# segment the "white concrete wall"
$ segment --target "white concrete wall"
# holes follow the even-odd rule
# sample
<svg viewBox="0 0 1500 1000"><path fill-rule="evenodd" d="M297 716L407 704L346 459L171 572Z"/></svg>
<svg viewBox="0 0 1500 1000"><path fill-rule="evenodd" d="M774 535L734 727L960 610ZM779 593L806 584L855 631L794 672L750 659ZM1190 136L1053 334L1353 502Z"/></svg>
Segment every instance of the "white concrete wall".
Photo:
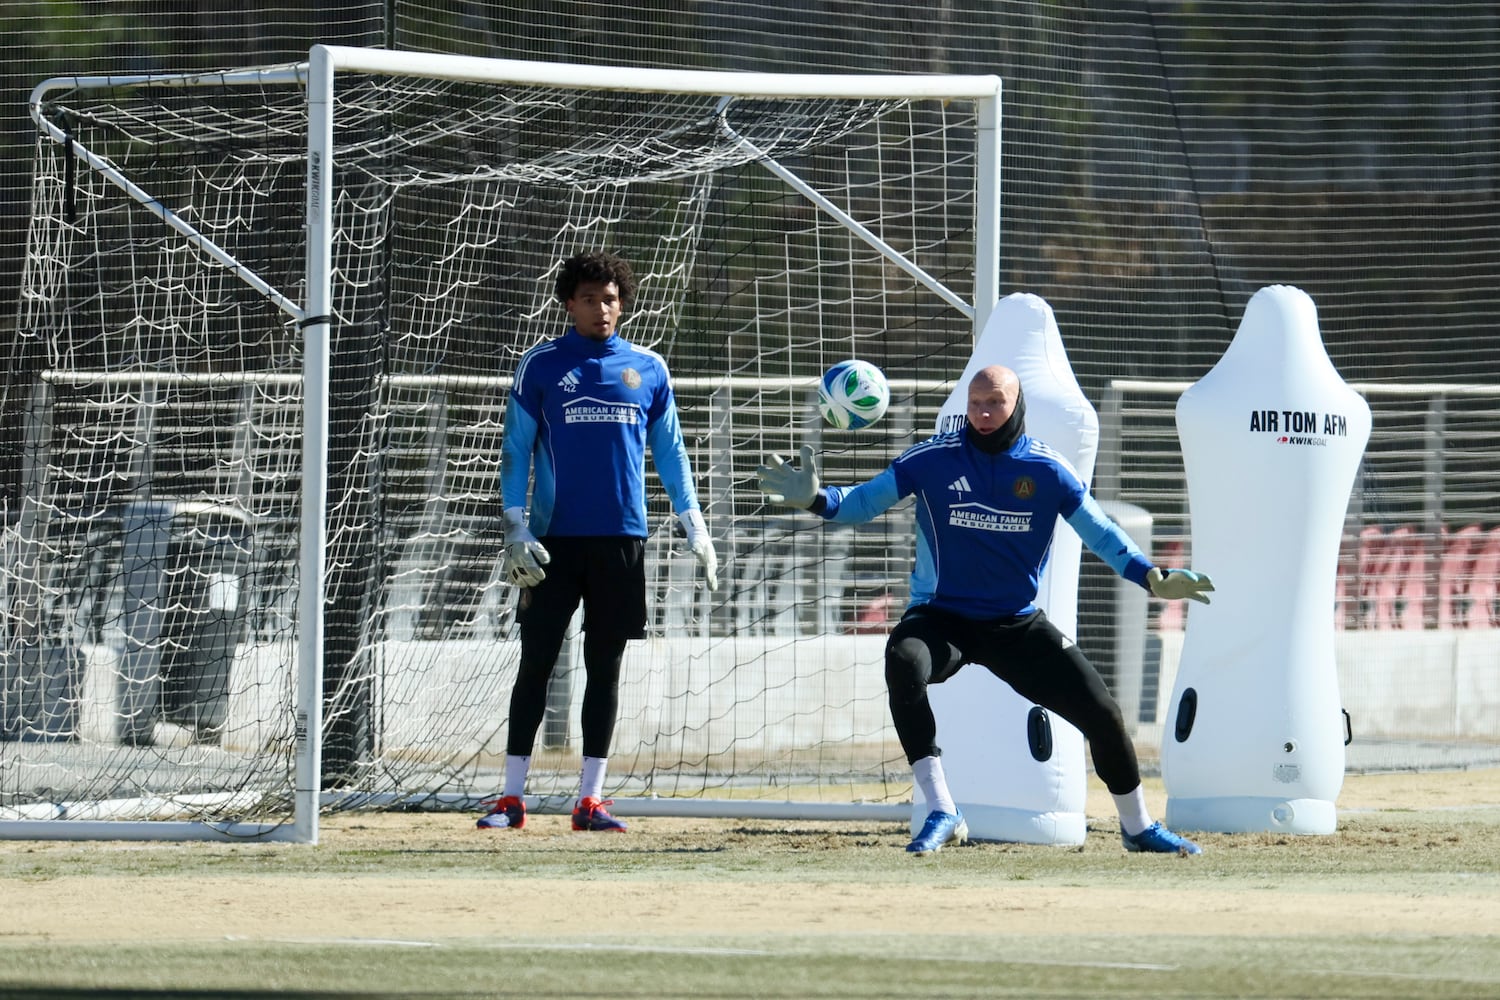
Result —
<svg viewBox="0 0 1500 1000"><path fill-rule="evenodd" d="M1366 739L1500 741L1500 630L1426 630L1400 631L1340 632L1335 639L1336 668L1343 707L1349 714L1356 737ZM1162 650L1155 733L1143 724L1143 740L1159 739L1160 728L1172 726L1171 698L1184 632L1159 632Z"/></svg>
<svg viewBox="0 0 1500 1000"><path fill-rule="evenodd" d="M893 740L886 706L882 655L883 635L796 637L765 636L709 639L653 639L630 643L623 668L615 749L618 754L655 746L665 756L700 757L739 748L764 752L809 747L828 740ZM375 650L383 668L377 681L386 749L439 754L504 751L505 720L519 649L516 640L388 641ZM290 702L296 650L289 644L241 646L233 672L224 745L242 749L284 741L290 737ZM117 654L107 647L90 648L85 686L85 737L110 742L116 701ZM571 652L575 668L567 730L576 743L583 690L581 650L576 643Z"/></svg>
<svg viewBox="0 0 1500 1000"><path fill-rule="evenodd" d="M741 750L770 754L831 741L893 742L883 684L883 635L657 639L631 643L624 664L616 753L654 748L674 760ZM1336 652L1341 697L1359 739L1500 741L1500 630L1348 632L1337 635ZM379 683L386 747L438 753L504 752L504 726L518 648L512 641L461 640L440 642L392 641L378 647L385 671ZM279 645L242 646L234 668L225 746L244 749L289 740L294 649ZM86 739L111 742L115 732L117 652L104 646L88 647L79 724ZM1142 722L1137 739L1150 745L1170 723L1172 690L1184 633L1159 633L1162 651L1156 719ZM571 693L568 730L575 742L582 691L581 652L574 648L578 671Z"/></svg>

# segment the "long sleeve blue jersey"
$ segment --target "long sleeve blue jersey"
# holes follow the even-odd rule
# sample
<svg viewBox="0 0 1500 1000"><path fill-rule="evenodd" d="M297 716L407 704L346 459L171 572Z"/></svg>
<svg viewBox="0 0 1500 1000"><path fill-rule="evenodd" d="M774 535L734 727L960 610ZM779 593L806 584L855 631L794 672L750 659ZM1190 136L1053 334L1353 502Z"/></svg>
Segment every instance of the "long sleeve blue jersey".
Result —
<svg viewBox="0 0 1500 1000"><path fill-rule="evenodd" d="M585 338L571 328L565 334L527 350L517 369L505 415L501 475L502 502L506 508L527 506L527 486L532 484L529 527L536 536L647 536L644 457L646 447L676 513L699 508L666 364L659 354L614 336L602 342Z"/></svg>
<svg viewBox="0 0 1500 1000"><path fill-rule="evenodd" d="M1024 615L1034 610L1040 578L1048 558L1057 518L1061 515L1091 550L1123 577L1143 587L1152 563L1097 504L1065 457L1023 433L1009 450L991 455L969 442L967 427L930 438L906 450L875 478L858 486L826 488L821 516L842 523L859 523L873 519L907 496L914 496L918 532L916 560L911 578L911 605L926 604L976 620Z"/></svg>

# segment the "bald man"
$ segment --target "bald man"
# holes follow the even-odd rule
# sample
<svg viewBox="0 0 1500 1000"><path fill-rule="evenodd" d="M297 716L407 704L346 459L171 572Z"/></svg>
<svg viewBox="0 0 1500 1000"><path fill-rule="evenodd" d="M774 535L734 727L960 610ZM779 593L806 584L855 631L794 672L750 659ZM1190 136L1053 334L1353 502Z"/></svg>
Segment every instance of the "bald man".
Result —
<svg viewBox="0 0 1500 1000"><path fill-rule="evenodd" d="M1075 725L1089 742L1095 769L1118 805L1124 847L1133 852L1198 854L1200 847L1151 819L1145 804L1137 758L1118 706L1089 660L1034 604L1059 515L1078 533L1085 545L1121 576L1163 598L1207 601L1213 584L1205 574L1157 568L1099 507L1065 457L1025 434L1025 398L1017 375L1005 366L990 366L977 372L969 382L965 426L912 445L873 480L851 487L824 487L819 480L811 447L802 446L800 468L774 457L759 469L758 484L771 502L800 507L842 524L872 520L907 496L916 496L917 550L908 608L890 635L884 656L891 717L917 784L932 811L906 851L923 856L967 839L967 828L944 779L936 723L927 695L928 685L949 679L966 663L979 663L1025 698Z"/></svg>

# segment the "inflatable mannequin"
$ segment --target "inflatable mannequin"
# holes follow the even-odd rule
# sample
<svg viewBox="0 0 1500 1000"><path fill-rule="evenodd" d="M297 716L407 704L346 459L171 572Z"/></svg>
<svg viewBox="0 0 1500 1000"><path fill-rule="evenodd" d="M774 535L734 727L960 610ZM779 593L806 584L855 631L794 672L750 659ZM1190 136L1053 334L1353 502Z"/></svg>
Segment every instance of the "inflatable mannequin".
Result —
<svg viewBox="0 0 1500 1000"><path fill-rule="evenodd" d="M1350 491L1372 427L1369 405L1342 381L1325 352L1312 299L1292 286L1270 286L1252 296L1235 337L1213 369L1181 396L1176 409L1191 511L1192 563L1211 572L1218 588L1212 605L1191 608L1163 739L1162 766L1167 795L1166 822L1175 829L1239 832L1333 833L1344 768L1344 729L1335 663L1334 618L1337 558Z"/></svg>
<svg viewBox="0 0 1500 1000"><path fill-rule="evenodd" d="M1086 779L1083 736L1074 726L1028 702L983 668L970 666L945 682L929 687L928 695L939 724L944 770L953 796L968 824L970 836L979 840L1062 845L1082 845L1086 835ZM992 314L955 389L939 413L938 430L948 430L966 419L968 383L981 368L1001 363L1017 373L1026 396L1026 433L1047 443L1067 458L1086 484L1092 475L1098 444L1098 419L1075 379L1050 306L1036 294L1016 293L1001 300ZM1059 520L1036 602L1066 635L1076 634L1078 581L1082 544L1075 531ZM912 830L918 831L929 809L919 796L913 807Z"/></svg>

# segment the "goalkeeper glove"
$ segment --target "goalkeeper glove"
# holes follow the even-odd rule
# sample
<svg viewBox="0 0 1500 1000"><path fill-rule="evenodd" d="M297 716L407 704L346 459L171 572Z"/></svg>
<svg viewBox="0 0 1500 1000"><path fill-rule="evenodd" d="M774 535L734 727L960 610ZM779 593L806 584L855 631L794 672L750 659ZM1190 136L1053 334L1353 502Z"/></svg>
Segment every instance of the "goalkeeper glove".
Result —
<svg viewBox="0 0 1500 1000"><path fill-rule="evenodd" d="M772 455L770 464L759 467L757 471L757 486L771 502L806 509L812 506L818 494L820 483L812 446L804 444L800 448L801 467L797 468L784 461L780 456Z"/></svg>
<svg viewBox="0 0 1500 1000"><path fill-rule="evenodd" d="M1206 604L1211 603L1207 593L1215 590L1213 583L1208 575L1190 570L1176 569L1163 570L1154 566L1147 574L1147 581L1152 594L1157 597L1170 600L1189 599Z"/></svg>
<svg viewBox="0 0 1500 1000"><path fill-rule="evenodd" d="M690 509L678 515L679 520L685 532L688 546L704 571L705 581L709 591L716 590L718 583L717 571L718 563L717 556L710 535L699 509Z"/></svg>
<svg viewBox="0 0 1500 1000"><path fill-rule="evenodd" d="M505 542L503 572L506 580L516 586L524 588L534 587L545 579L545 571L541 568L550 562L550 555L524 524L524 508L516 507L505 509L502 517L505 534Z"/></svg>

